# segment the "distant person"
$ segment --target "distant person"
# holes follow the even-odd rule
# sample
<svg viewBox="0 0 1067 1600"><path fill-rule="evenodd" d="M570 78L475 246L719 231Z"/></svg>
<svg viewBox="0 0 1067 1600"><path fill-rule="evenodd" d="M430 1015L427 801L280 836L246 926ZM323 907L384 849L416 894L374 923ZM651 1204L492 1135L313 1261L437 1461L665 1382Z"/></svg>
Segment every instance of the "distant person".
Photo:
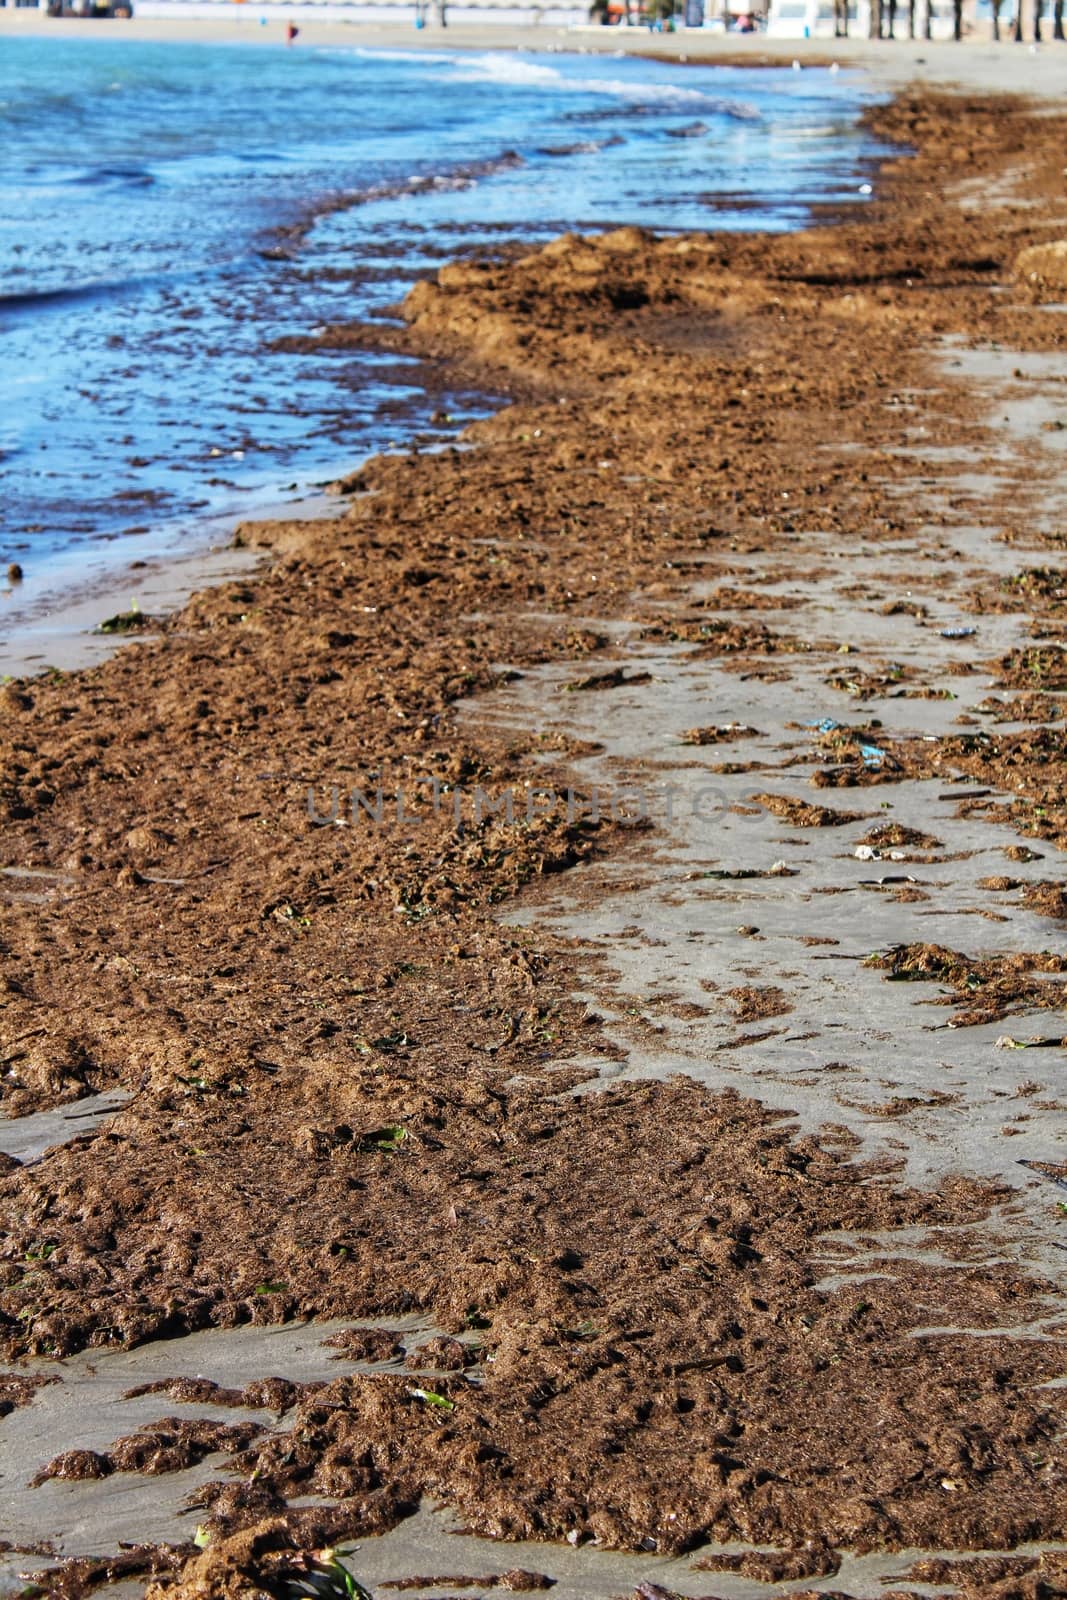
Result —
<svg viewBox="0 0 1067 1600"><path fill-rule="evenodd" d="M291 46L299 36L299 28L290 20L286 26L286 40L287 46Z"/></svg>

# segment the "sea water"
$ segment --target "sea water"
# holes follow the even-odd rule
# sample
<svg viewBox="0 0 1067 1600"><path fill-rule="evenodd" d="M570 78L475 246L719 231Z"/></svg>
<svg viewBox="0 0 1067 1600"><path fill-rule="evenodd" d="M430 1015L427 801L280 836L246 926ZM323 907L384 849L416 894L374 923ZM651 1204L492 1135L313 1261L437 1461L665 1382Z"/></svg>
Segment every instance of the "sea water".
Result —
<svg viewBox="0 0 1067 1600"><path fill-rule="evenodd" d="M28 579L128 562L132 553L189 545L208 518L244 512L340 473L374 451L446 432L491 403L481 395L427 393L418 364L366 351L293 348L324 325L384 318L413 281L462 251L633 222L659 230L789 228L807 223L817 202L862 202L873 147L858 122L864 91L846 74L700 67L579 54L385 50L339 47L125 41L119 24L101 24L100 38L65 39L58 23L55 37L0 38L0 563L19 562Z"/></svg>

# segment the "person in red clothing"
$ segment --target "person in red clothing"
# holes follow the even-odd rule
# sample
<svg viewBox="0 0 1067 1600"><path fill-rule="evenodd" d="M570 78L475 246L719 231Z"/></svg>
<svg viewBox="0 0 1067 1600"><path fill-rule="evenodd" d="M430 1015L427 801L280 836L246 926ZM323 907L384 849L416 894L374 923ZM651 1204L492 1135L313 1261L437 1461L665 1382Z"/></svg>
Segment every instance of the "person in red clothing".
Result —
<svg viewBox="0 0 1067 1600"><path fill-rule="evenodd" d="M292 45L299 35L299 28L290 20L286 26L286 41L287 45Z"/></svg>

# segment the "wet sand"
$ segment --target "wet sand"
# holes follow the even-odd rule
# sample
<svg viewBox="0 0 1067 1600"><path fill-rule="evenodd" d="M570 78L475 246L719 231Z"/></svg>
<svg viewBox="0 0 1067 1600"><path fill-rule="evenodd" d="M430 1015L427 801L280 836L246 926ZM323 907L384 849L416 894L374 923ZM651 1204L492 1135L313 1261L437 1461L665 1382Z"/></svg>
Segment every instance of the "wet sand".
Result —
<svg viewBox="0 0 1067 1600"><path fill-rule="evenodd" d="M516 397L453 452L376 459L353 477L340 518L245 528L268 570L204 592L148 639L87 672L4 687L3 1105L19 1118L120 1089L131 1098L44 1156L31 1138L3 1176L3 1335L13 1439L40 1421L36 1459L8 1450L19 1521L0 1536L84 1560L45 1582L67 1594L111 1571L175 1596L281 1592L322 1545L354 1540L353 1572L423 1593L493 1593L555 1579L559 1595L846 1592L1041 1596L1063 1587L1063 1031L1064 653L1062 311L1052 291L1013 273L1019 251L1063 234L1067 119L1045 107L916 92L870 114L875 129L918 152L886 167L869 216L797 235L657 239L634 229L448 268L408 296L405 330L374 332ZM113 1429L60 1403L42 1376L77 1387L88 1351L128 1345L161 1357L157 1410L112 1396ZM257 1356L250 1370L239 1342L304 1317L352 1328L337 1377ZM192 1471L188 1517L209 1545L107 1514L143 1480ZM368 339L368 330L339 327L307 346ZM112 1561L119 1538L153 1544ZM448 1535L449 1517L492 1547Z"/></svg>
<svg viewBox="0 0 1067 1600"><path fill-rule="evenodd" d="M0 590L0 677L5 679L39 675L50 670L73 672L102 661L129 642L132 633L107 626L116 618L131 620L138 611L143 620L133 632L138 638L152 635L156 620L171 615L202 587L253 574L264 558L235 542L235 531L243 519L230 515L201 524L189 550L175 555L174 546L181 543L179 532L165 526L156 536L124 539L124 553L136 557L117 568L110 548L91 565L77 549L66 563L56 562L32 579L10 583ZM257 509L258 514L283 514L288 521L311 520L330 514L335 505L328 494L318 493Z"/></svg>

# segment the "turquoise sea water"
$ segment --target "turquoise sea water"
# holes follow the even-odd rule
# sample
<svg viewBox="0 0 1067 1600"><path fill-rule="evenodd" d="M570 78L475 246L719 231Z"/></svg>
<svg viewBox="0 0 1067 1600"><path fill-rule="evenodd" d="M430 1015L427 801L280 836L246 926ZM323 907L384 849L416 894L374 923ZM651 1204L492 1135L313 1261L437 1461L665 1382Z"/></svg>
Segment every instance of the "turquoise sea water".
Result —
<svg viewBox="0 0 1067 1600"><path fill-rule="evenodd" d="M121 536L171 529L178 544L205 515L243 509L342 470L372 451L436 429L443 400L421 391L417 366L357 352L298 354L278 346L327 322L381 316L414 279L460 251L632 221L658 229L792 227L806 222L813 202L861 200L872 148L857 125L862 93L845 75L683 67L640 60L569 55L128 42L102 26L100 39L22 38L0 40L0 561L19 560L29 575L109 546L121 560ZM486 404L481 397L449 395L442 408L460 420Z"/></svg>

